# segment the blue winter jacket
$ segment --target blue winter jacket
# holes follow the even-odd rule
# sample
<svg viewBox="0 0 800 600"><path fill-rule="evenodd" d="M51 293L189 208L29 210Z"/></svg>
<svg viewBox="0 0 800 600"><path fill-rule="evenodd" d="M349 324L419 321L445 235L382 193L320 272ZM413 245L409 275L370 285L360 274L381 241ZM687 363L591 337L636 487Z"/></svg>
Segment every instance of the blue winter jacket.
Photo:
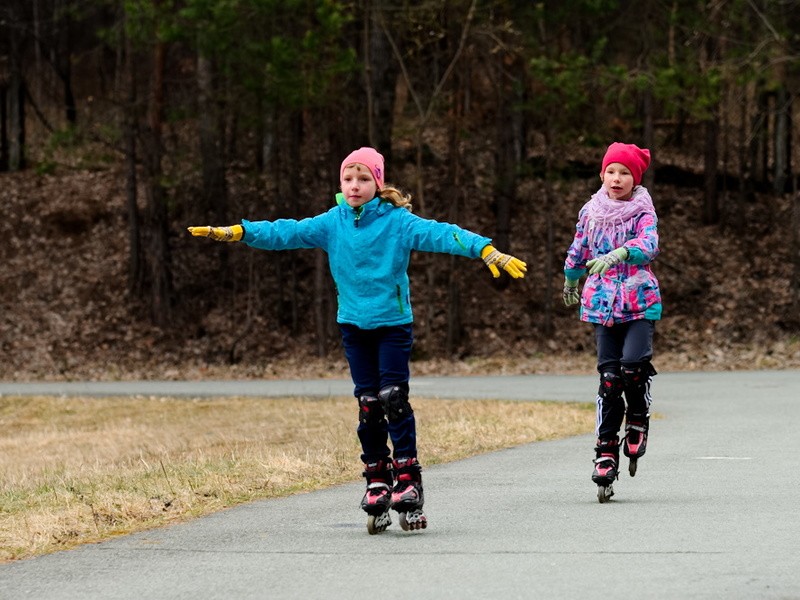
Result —
<svg viewBox="0 0 800 600"><path fill-rule="evenodd" d="M338 303L337 321L367 329L411 323L413 319L407 271L412 250L453 254L473 258L479 257L481 251L491 240L454 225L421 218L408 211L376 198L356 210L343 202L316 217L299 220L254 221L242 220L244 235L242 241L252 247L268 250L282 250L304 248L322 248L328 255L331 273L337 289Z"/></svg>

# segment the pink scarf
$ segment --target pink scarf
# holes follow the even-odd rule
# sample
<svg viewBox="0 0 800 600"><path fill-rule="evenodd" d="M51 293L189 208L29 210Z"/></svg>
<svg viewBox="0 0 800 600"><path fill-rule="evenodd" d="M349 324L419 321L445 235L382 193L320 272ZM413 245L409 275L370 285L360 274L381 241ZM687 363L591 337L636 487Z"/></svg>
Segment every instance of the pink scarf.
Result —
<svg viewBox="0 0 800 600"><path fill-rule="evenodd" d="M618 247L624 244L627 227L618 227L627 223L634 218L644 213L649 213L656 217L655 208L647 189L640 185L634 188L632 198L626 201L610 199L604 186L597 191L586 205L587 227L587 233L594 247L600 247L602 239L610 240L614 247Z"/></svg>

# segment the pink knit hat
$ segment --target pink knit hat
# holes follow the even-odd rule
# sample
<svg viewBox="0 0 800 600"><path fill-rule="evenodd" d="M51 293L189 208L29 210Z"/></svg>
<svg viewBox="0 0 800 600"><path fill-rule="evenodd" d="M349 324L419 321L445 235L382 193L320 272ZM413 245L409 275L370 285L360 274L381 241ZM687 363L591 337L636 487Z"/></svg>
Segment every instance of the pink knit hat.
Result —
<svg viewBox="0 0 800 600"><path fill-rule="evenodd" d="M634 185L640 185L643 173L646 171L650 163L650 150L640 148L634 144L626 144L618 142L614 142L608 148L603 158L601 170L601 176L609 164L614 163L620 163L630 170L634 181Z"/></svg>
<svg viewBox="0 0 800 600"><path fill-rule="evenodd" d="M343 161L340 168L340 180L346 167L355 163L363 164L369 169L377 185L377 190L381 190L384 185L384 158L376 149L369 147L362 147L350 153Z"/></svg>

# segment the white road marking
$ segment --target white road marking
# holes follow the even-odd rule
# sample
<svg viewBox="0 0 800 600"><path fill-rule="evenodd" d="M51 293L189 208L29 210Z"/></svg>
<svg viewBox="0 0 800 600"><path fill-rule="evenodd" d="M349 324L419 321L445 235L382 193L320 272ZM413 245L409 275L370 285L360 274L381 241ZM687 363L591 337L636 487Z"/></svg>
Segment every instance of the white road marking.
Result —
<svg viewBox="0 0 800 600"><path fill-rule="evenodd" d="M695 458L698 460L743 460L741 461L748 460L752 460L752 457L745 457L723 456L701 456Z"/></svg>

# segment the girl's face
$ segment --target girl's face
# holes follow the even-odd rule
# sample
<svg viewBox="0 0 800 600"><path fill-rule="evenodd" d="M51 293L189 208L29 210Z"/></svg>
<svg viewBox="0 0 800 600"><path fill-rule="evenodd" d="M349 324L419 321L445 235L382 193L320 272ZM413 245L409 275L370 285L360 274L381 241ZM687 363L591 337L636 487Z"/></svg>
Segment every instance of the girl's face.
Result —
<svg viewBox="0 0 800 600"><path fill-rule="evenodd" d="M359 163L355 163L344 168L341 179L341 189L347 203L351 208L357 208L365 204L375 198L377 191L377 185L369 169L365 166Z"/></svg>
<svg viewBox="0 0 800 600"><path fill-rule="evenodd" d="M610 163L600 175L601 180L610 198L614 200L625 201L631 199L634 182L633 176L628 168L620 163Z"/></svg>

